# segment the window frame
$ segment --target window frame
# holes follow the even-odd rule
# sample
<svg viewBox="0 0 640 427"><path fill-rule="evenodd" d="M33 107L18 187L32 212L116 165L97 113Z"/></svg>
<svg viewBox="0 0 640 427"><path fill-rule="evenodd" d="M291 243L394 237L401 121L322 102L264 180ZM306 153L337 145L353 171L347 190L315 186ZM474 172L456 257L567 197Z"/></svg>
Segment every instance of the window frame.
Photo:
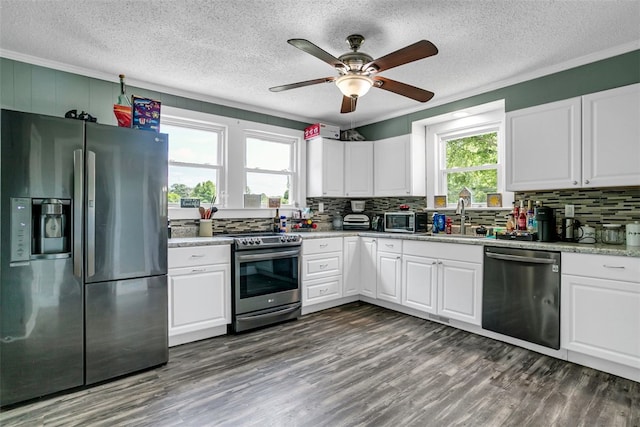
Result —
<svg viewBox="0 0 640 427"><path fill-rule="evenodd" d="M162 126L167 125L177 127L207 131L218 134L217 154L218 164L214 165L206 163L198 163L175 161L168 159L168 167L175 166L188 168L209 169L216 171L216 189L218 194L225 191L226 187L225 177L227 140L228 130L227 126L211 121L198 120L182 116L168 115L163 114L161 118L161 123L160 130L163 131ZM168 203L169 208L180 208L180 203ZM211 207L209 202L201 201L201 206L206 207ZM219 205L221 200L217 199L215 205ZM171 144L171 137L169 133L169 144Z"/></svg>
<svg viewBox="0 0 640 427"><path fill-rule="evenodd" d="M514 193L506 190L505 183L506 170L505 165L506 153L505 126L506 122L505 118L504 99L485 104L467 108L418 121L412 123L412 131L413 137L423 139L426 144L426 204L429 209L435 209L434 196L447 194L442 192L442 184L443 176L441 170L444 164L441 152L441 138L449 139L486 133L492 130L497 131L498 146L497 181L497 192L502 194L502 208L496 207L489 207L484 204L474 204L469 208L484 210L498 210L510 208L514 198ZM456 201L447 200L447 209L455 209ZM461 111L467 115L462 116Z"/></svg>
<svg viewBox="0 0 640 427"><path fill-rule="evenodd" d="M293 207L299 205L301 201L297 200L299 192L298 185L301 185L299 178L300 174L297 161L299 140L295 137L291 136L256 130L245 130L243 138L243 189L247 189L247 173L260 173L289 176L290 187L289 190L289 203L280 207ZM247 161L248 139L250 138L257 139L269 142L289 145L290 149L289 154L289 170L287 171L256 168L251 168L247 166ZM261 205L261 209L269 207Z"/></svg>
<svg viewBox="0 0 640 427"><path fill-rule="evenodd" d="M497 176L496 192L499 192L500 186L500 123L487 123L480 126L454 130L449 132L438 133L438 156L439 160L436 181L436 187L439 194L448 195L447 178L447 173L461 173L485 170L496 170ZM446 144L450 141L473 136L481 135L490 133L496 133L498 149L498 157L496 163L467 167L462 167L446 168ZM456 201L447 200L447 207L451 207L456 206ZM471 207L481 207L486 206L486 204L472 202Z"/></svg>

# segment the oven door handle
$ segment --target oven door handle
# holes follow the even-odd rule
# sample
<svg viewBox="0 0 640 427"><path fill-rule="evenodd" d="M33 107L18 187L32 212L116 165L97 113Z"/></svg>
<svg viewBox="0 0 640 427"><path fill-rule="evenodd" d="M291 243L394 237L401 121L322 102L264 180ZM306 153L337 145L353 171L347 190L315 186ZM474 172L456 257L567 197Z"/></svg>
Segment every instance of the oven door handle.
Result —
<svg viewBox="0 0 640 427"><path fill-rule="evenodd" d="M508 261L514 261L527 263L544 264L555 264L557 260L545 258L539 258L522 256L502 254L499 254L488 252L486 254L487 257L499 260Z"/></svg>
<svg viewBox="0 0 640 427"><path fill-rule="evenodd" d="M236 260L240 262L246 261L267 260L279 258L285 258L295 256L299 256L301 250L290 250L288 251L282 251L272 252L257 254L246 254L236 255Z"/></svg>
<svg viewBox="0 0 640 427"><path fill-rule="evenodd" d="M237 316L236 319L240 321L253 320L262 319L266 318L279 316L281 315L291 313L301 308L301 304L296 304L295 306L291 307L281 310L277 310L270 312L262 314L245 316Z"/></svg>

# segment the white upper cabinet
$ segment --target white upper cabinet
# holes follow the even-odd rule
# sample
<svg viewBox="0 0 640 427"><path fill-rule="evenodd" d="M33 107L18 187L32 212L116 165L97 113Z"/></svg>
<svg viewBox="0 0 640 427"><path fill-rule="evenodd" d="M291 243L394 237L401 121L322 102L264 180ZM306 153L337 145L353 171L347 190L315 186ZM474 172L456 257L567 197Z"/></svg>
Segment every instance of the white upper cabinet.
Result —
<svg viewBox="0 0 640 427"><path fill-rule="evenodd" d="M640 83L623 87L515 111L507 113L506 176L507 190L514 191L540 190L587 187L626 186L640 185L640 87Z"/></svg>
<svg viewBox="0 0 640 427"><path fill-rule="evenodd" d="M583 140L583 186L596 187L640 185L640 84L636 84L591 94L583 97L583 124L582 128Z"/></svg>
<svg viewBox="0 0 640 427"><path fill-rule="evenodd" d="M344 197L344 147L345 143L342 141L317 137L307 141L307 197Z"/></svg>
<svg viewBox="0 0 640 427"><path fill-rule="evenodd" d="M506 189L512 191L517 191L568 188L576 186L581 182L580 162L581 158L581 129L580 122L581 101L579 97L515 111L507 114L506 170Z"/></svg>
<svg viewBox="0 0 640 427"><path fill-rule="evenodd" d="M373 165L374 151L373 142L369 141L350 141L345 143L345 169L344 173L345 185L345 196L350 197L356 197L373 196L374 192L373 183Z"/></svg>
<svg viewBox="0 0 640 427"><path fill-rule="evenodd" d="M411 134L380 140L374 142L374 196L425 196L425 141L412 141Z"/></svg>

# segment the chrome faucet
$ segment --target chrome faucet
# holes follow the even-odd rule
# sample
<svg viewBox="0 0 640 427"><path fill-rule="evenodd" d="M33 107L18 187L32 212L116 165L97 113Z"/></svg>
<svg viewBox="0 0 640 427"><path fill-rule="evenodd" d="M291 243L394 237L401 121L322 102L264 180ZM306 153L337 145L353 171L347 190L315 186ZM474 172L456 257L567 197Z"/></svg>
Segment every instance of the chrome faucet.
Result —
<svg viewBox="0 0 640 427"><path fill-rule="evenodd" d="M461 235L465 235L465 202L464 198L460 197L458 201L455 214L456 213L461 215L461 219L460 232Z"/></svg>

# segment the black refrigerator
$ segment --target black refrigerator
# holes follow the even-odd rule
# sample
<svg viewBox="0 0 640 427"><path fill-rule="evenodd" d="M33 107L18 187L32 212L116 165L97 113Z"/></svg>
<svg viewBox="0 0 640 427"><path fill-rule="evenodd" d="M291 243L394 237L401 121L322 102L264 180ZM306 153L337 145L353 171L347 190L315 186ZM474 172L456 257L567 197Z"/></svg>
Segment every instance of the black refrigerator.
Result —
<svg viewBox="0 0 640 427"><path fill-rule="evenodd" d="M167 135L2 109L0 154L0 407L72 388L95 383L165 363L168 359L167 316Z"/></svg>

